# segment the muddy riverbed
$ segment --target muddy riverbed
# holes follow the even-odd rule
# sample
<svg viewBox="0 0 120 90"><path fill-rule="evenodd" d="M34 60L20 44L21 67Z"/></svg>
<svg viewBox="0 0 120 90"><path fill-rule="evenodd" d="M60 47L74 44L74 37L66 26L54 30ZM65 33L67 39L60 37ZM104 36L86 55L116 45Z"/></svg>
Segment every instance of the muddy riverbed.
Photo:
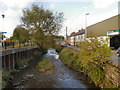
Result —
<svg viewBox="0 0 120 90"><path fill-rule="evenodd" d="M89 77L86 77L83 73L79 73L75 71L63 64L60 60L56 60L53 56L45 54L44 56L39 59L32 61L31 62L29 66L24 70L16 74L14 79L13 82L13 87L16 88L96 88L94 84L91 84L88 78ZM35 67L39 61L41 61L43 57L48 57L49 61L55 65L54 73L53 74L39 73L36 69Z"/></svg>

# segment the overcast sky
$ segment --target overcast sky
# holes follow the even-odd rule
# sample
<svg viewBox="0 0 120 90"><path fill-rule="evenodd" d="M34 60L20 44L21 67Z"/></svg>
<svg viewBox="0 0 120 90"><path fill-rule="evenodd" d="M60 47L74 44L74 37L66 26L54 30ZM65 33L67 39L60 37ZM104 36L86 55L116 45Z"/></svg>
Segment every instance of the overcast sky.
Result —
<svg viewBox="0 0 120 90"><path fill-rule="evenodd" d="M88 13L90 14L87 17L87 26L89 26L96 23L109 18L113 16L118 15L118 1L120 1L120 0L85 0L0 0L0 15L5 14L4 23L4 32L7 32L6 36L8 37L12 36L13 32L13 31L16 26L21 24L20 18L22 15L22 9L26 8L30 8L33 3L37 4L39 6L44 5L42 6L46 9L49 9L54 12L63 12L64 14L65 21L63 22L63 26L60 32L60 35L65 35L65 27L68 27L68 36L71 32L75 31L76 32L82 28L85 28L85 18L86 20L85 14ZM3 19L1 15L0 20L0 31L3 31Z"/></svg>

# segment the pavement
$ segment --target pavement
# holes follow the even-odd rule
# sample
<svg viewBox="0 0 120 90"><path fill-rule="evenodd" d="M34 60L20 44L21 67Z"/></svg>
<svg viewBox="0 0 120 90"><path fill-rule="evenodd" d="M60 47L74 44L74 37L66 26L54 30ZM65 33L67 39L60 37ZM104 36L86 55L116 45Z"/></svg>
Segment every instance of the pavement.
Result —
<svg viewBox="0 0 120 90"><path fill-rule="evenodd" d="M120 65L120 57L117 56L116 53L112 53L114 54L112 55L110 60L119 65Z"/></svg>

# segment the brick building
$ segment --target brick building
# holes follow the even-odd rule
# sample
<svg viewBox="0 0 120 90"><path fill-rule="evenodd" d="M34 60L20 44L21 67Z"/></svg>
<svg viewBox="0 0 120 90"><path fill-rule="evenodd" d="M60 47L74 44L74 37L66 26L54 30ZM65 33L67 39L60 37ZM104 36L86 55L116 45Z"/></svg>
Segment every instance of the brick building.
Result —
<svg viewBox="0 0 120 90"><path fill-rule="evenodd" d="M83 29L79 30L79 31L75 33L76 32L72 32L70 36L68 36L67 41L67 43L74 46L80 44L83 40L84 42L84 39L85 29Z"/></svg>

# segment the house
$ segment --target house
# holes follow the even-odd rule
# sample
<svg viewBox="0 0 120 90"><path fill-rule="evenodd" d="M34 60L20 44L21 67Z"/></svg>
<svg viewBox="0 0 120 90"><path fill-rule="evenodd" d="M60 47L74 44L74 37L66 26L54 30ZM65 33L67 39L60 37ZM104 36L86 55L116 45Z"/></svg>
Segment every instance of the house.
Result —
<svg viewBox="0 0 120 90"><path fill-rule="evenodd" d="M84 41L85 29L83 29L79 30L79 31L75 33L76 32L72 32L70 36L68 36L67 40L68 44L74 46L78 45Z"/></svg>

